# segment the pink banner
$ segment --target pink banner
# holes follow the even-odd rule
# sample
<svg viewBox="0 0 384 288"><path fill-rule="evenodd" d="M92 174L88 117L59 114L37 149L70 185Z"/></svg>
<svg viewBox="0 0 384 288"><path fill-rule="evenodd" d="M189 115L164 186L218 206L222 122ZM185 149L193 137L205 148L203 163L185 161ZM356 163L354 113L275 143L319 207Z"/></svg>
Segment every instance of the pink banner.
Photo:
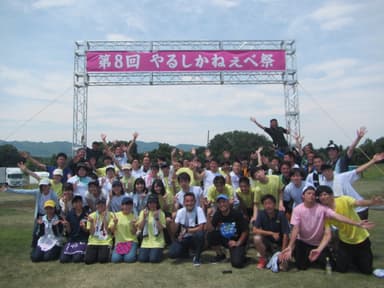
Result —
<svg viewBox="0 0 384 288"><path fill-rule="evenodd" d="M87 61L87 72L161 72L183 71L187 72L210 71L284 71L286 67L285 56L285 50L211 50L207 51L169 51L147 52L121 51L90 51L86 53Z"/></svg>

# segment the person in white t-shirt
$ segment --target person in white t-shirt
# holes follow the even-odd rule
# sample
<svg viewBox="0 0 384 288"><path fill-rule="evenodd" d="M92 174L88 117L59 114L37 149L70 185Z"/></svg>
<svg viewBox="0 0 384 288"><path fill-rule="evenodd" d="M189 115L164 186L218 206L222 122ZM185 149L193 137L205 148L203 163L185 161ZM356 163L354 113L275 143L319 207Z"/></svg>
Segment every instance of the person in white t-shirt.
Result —
<svg viewBox="0 0 384 288"><path fill-rule="evenodd" d="M195 196L196 201L195 202L196 207L202 207L203 209L203 201L204 201L202 189L198 186L190 186L191 179L188 173L184 172L180 174L179 174L177 178L181 189L175 196L174 199L174 211L176 211L184 206L184 197L186 193L193 193Z"/></svg>
<svg viewBox="0 0 384 288"><path fill-rule="evenodd" d="M322 165L321 169L322 173L322 177L320 179L320 185L325 185L331 187L334 193L335 198L336 197L344 195L350 196L357 200L361 200L364 198L353 188L352 184L360 178L360 174L371 166L377 162L384 160L384 152L373 155L371 160L364 164L360 166L354 170L336 174L332 169L332 165L326 164ZM359 216L363 220L368 218L368 207L356 207L355 210Z"/></svg>
<svg viewBox="0 0 384 288"><path fill-rule="evenodd" d="M178 210L172 227L172 234L175 235L175 239L172 243L169 249L169 257L174 258L189 257L189 249L195 249L195 255L193 258L193 262L194 266L200 266L200 256L204 246L204 226L206 222L206 218L202 208L195 205L196 201L195 195L191 192L187 192L184 196L183 207Z"/></svg>

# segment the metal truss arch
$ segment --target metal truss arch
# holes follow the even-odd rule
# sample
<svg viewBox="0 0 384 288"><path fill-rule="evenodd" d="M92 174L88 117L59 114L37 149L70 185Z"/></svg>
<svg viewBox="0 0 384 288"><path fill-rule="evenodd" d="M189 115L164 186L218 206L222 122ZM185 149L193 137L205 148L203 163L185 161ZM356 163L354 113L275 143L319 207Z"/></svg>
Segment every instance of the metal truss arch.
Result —
<svg viewBox="0 0 384 288"><path fill-rule="evenodd" d="M292 140L292 135L300 135L299 100L296 61L296 49L294 40L229 40L224 41L198 40L194 41L75 41L74 80L73 126L73 138L72 142L73 150L86 145L87 141L88 86L137 86L160 85L262 85L276 84L283 85L286 126L291 132L288 138L290 144ZM203 51L232 50L243 51L250 50L285 50L285 71L228 71L160 72L155 71L149 72L123 72L119 73L103 72L93 72L87 71L87 52L98 51L124 51L145 52L168 51Z"/></svg>

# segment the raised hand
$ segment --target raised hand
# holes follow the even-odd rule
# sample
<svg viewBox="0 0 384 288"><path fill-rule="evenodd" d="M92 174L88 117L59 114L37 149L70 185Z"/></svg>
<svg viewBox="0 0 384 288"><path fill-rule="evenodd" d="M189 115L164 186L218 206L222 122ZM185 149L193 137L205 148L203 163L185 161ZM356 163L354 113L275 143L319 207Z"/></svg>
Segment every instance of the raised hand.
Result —
<svg viewBox="0 0 384 288"><path fill-rule="evenodd" d="M367 131L366 127L363 126L359 128L356 132L356 134L358 138L363 138L368 131Z"/></svg>

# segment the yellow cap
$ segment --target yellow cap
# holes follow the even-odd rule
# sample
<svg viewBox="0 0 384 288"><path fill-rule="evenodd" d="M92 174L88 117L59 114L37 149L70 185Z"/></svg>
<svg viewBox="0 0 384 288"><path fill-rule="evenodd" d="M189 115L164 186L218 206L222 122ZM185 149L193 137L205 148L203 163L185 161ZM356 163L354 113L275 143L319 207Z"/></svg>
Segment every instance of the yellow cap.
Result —
<svg viewBox="0 0 384 288"><path fill-rule="evenodd" d="M55 208L55 206L56 206L54 201L52 200L47 200L44 204L44 208L51 207L51 208Z"/></svg>

